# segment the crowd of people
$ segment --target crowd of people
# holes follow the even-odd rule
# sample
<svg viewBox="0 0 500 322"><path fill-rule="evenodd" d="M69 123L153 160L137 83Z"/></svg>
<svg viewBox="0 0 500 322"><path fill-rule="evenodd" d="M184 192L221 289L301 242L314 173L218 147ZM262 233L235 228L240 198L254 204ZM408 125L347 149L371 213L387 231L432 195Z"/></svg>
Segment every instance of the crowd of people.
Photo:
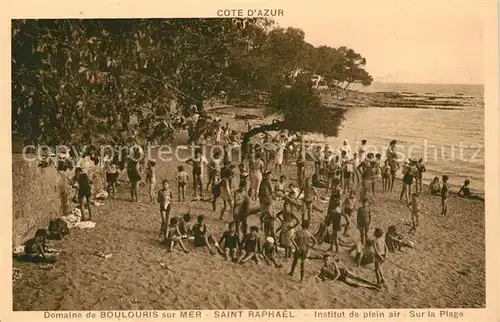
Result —
<svg viewBox="0 0 500 322"><path fill-rule="evenodd" d="M123 162L106 153L101 161L104 168L108 193L114 198L119 173L125 170L130 184L131 201L138 202L138 189L142 181L147 186L149 202L158 204L160 216L159 240L172 252L178 247L185 253L189 252L188 243L207 249L212 254L219 254L228 260L241 264L251 261L261 264L261 260L280 269L284 260L292 259L289 275L293 276L300 261L300 281L304 279L306 262L310 259L324 260L324 265L318 275L318 280L339 280L349 285L379 290L385 283L383 267L389 253L399 251L404 247L413 247L414 243L399 233L393 224L385 230L372 225L374 215L370 207L376 200L376 193L392 193L398 170L403 174L400 200L410 209L411 227L408 233L413 234L417 231L423 207L419 196L423 193L422 182L426 169L422 159L407 159L401 166L396 150L397 140L390 141L384 160L380 153L369 152L367 140L362 140L360 146L353 150L346 139L336 151L328 145L308 145L301 136L287 133L263 134L263 144L252 144L250 155L237 165L232 163L228 154L232 130L227 126L215 126L213 144L222 148L209 161L198 148L184 165L179 165L174 178L161 178L161 187L157 188L156 160L146 160L144 150L133 138L128 141L128 158ZM202 215L195 216L189 213L175 215L176 203L209 202L220 220L228 220L227 229L219 238L212 234ZM91 220L91 198L92 182L81 167L76 167L73 180L80 209L88 216L83 220ZM355 251L354 263L360 267L374 262L376 282L372 283L339 266L335 257L341 251L341 247L347 247L350 254ZM441 183L437 176L429 186L428 194L440 196L442 201L441 216L449 216L447 202L451 192L447 176L443 175ZM38 230L35 238L29 241L31 257L44 258L45 235ZM457 194L467 198L480 198L471 194L468 179ZM282 175L283 165L293 166L297 169L295 178ZM343 236L352 236L352 225L356 228L358 236L354 244L345 241ZM248 221L251 216L258 218L261 225L249 226ZM187 187L192 183L193 198L186 201ZM318 245L324 243L331 244L326 251L321 251ZM272 162L279 177L275 179L270 166ZM320 213L323 219L315 223L315 212ZM318 229L313 231L310 225L318 223ZM218 208L221 199L223 208Z"/></svg>

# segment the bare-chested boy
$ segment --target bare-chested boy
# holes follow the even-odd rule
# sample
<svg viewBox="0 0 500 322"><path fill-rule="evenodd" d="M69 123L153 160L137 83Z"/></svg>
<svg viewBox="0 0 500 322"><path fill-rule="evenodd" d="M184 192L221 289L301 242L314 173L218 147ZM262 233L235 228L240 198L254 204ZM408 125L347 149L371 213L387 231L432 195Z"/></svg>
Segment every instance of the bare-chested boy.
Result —
<svg viewBox="0 0 500 322"><path fill-rule="evenodd" d="M387 259L388 253L388 248L383 237L384 235L383 230L377 227L374 231L374 235L375 239L373 243L373 247L375 255L374 261L375 267L375 272L377 279L377 284L380 285L385 284L385 280L383 276L382 263Z"/></svg>
<svg viewBox="0 0 500 322"><path fill-rule="evenodd" d="M300 259L301 263L300 280L302 282L304 277L305 271L305 262L308 258L309 252L313 244L317 244L317 241L313 235L309 230L310 222L306 220L302 222L302 229L294 234L292 238L292 242L295 248L295 252L290 273L287 275L293 276L297 264Z"/></svg>

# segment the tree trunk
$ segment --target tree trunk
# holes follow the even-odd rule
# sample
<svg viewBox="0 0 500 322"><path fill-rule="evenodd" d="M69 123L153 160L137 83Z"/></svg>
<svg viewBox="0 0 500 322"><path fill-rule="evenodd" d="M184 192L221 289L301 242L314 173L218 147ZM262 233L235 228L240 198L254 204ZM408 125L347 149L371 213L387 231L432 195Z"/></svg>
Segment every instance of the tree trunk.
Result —
<svg viewBox="0 0 500 322"><path fill-rule="evenodd" d="M256 127L244 133L243 132L241 147L243 158L247 157L249 153L248 148L248 144L251 138L255 135L269 131L277 131L281 129L282 129L283 122L277 121L270 124L262 125L263 126Z"/></svg>

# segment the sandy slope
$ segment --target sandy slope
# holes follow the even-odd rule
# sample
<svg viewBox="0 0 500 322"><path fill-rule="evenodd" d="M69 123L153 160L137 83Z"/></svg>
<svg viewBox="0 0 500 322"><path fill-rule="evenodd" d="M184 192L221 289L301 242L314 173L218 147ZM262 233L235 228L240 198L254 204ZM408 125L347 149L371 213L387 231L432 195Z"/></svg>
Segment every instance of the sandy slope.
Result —
<svg viewBox="0 0 500 322"><path fill-rule="evenodd" d="M320 261L310 261L307 268L306 283L298 284L298 273L293 279L286 274L291 262L285 262L282 270L250 262L242 266L227 262L220 256L211 256L206 249L194 249L187 255L176 249L171 255L156 240L160 221L157 205L148 204L145 187L141 191L139 204L128 202L128 192L122 186L116 200L108 200L102 207L94 208L96 228L87 230L73 229L70 237L63 242L56 242L54 246L65 250L53 270L40 269L38 265L14 262L14 266L21 269L24 276L14 287L14 310L185 309L227 309L302 308L389 308L418 307L481 307L485 305L485 258L484 203L454 198L450 202L449 210L452 216L445 218L439 217L440 200L426 195L422 196L427 214L421 218L421 227L413 238L418 246L405 253L391 254L385 266L388 283L387 289L379 293L369 290L352 288L342 283L316 283L314 277L321 265ZM399 184L393 194L379 194L373 209L375 227L386 229L391 224L396 224L401 233L408 230L404 223L409 220L409 210L398 200ZM203 214L212 233L219 237L229 221L221 222L208 204L201 202L176 203L172 214L179 215L189 211L196 215ZM157 179L173 178L177 164L159 163ZM373 266L354 270L371 281L375 281ZM343 248L341 255L341 265L350 267L354 265ZM111 259L102 259L92 254L95 250L113 254ZM315 230L323 215L317 213L312 222ZM171 264L172 271L160 268L159 261ZM293 166L287 166L285 172L291 175L294 171ZM188 193L193 194L190 186Z"/></svg>

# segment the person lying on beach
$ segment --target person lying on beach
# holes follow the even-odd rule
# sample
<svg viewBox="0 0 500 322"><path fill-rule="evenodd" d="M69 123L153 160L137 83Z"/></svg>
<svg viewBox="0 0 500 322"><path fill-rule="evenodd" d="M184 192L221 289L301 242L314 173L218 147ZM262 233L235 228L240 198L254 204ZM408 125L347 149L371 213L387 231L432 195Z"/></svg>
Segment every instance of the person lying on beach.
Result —
<svg viewBox="0 0 500 322"><path fill-rule="evenodd" d="M440 178L436 176L433 180L429 186L429 191L428 189L429 194L437 196L440 195L441 191L441 187L439 179Z"/></svg>
<svg viewBox="0 0 500 322"><path fill-rule="evenodd" d="M184 252L187 253L189 252L186 248L182 240L181 232L179 230L178 223L178 219L174 217L170 219L170 223L167 230L166 234L165 239L169 248L169 252L171 253L173 252L173 248L175 245L179 245Z"/></svg>
<svg viewBox="0 0 500 322"><path fill-rule="evenodd" d="M269 266L271 262L272 263L274 264L276 268L280 268L283 266L277 262L276 257L276 251L275 242L274 238L269 236L270 237L266 237L265 241L261 248L261 254L264 259Z"/></svg>
<svg viewBox="0 0 500 322"><path fill-rule="evenodd" d="M349 254L355 251L355 255L354 260L357 266L358 267L365 266L374 262L374 257L372 249L373 247L373 240L369 239L365 241L366 245L366 247L359 239L349 250Z"/></svg>
<svg viewBox="0 0 500 322"><path fill-rule="evenodd" d="M375 239L373 243L373 248L375 256L374 257L375 268L375 272L377 279L377 284L380 285L385 284L385 280L383 274L382 267L382 263L387 260L388 252L388 248L383 238L384 234L381 228L376 228L374 231L374 235Z"/></svg>
<svg viewBox="0 0 500 322"><path fill-rule="evenodd" d="M410 233L415 233L416 231L416 227L418 227L419 223L419 217L421 210L421 202L418 193L413 193L412 195L412 199L410 203L408 203L408 207L411 211L412 227L409 232Z"/></svg>
<svg viewBox="0 0 500 322"><path fill-rule="evenodd" d="M460 189L458 193L459 196L462 197L475 200L479 200L484 201L484 198L481 197L477 195L473 195L471 192L470 187L469 189L470 182L469 180L465 180L463 185Z"/></svg>
<svg viewBox="0 0 500 322"><path fill-rule="evenodd" d="M295 248L295 251L292 264L290 273L287 275L293 276L297 264L299 260L301 261L300 272L300 280L302 283L305 273L305 263L309 256L309 253L312 246L318 242L313 235L309 230L310 222L306 220L302 222L302 229L295 233L292 237L292 243Z"/></svg>
<svg viewBox="0 0 500 322"><path fill-rule="evenodd" d="M200 214L197 218L197 223L193 226L192 231L194 238L194 243L196 247L204 247L206 246L211 254L215 254L210 244L213 243L217 249L218 244L212 235L207 234L207 227L204 221L204 216Z"/></svg>
<svg viewBox="0 0 500 322"><path fill-rule="evenodd" d="M240 246L241 250L241 255L237 263L242 264L253 258L256 263L260 264L260 261L258 255L261 251L260 240L258 236L258 232L259 230L257 226L251 226L250 229L250 234L245 235L241 242Z"/></svg>
<svg viewBox="0 0 500 322"><path fill-rule="evenodd" d="M358 276L346 269L338 267L335 260L329 255L325 254L324 257L324 264L318 276L318 280L324 281L329 280L334 282L338 280L350 286L355 287L363 287L379 291L380 287L377 285Z"/></svg>
<svg viewBox="0 0 500 322"><path fill-rule="evenodd" d="M45 229L38 229L35 233L34 238L28 240L25 244L23 260L30 262L41 263L53 263L57 261L54 254L50 253L46 242L47 238L47 233Z"/></svg>
<svg viewBox="0 0 500 322"><path fill-rule="evenodd" d="M230 260L235 261L238 259L238 254L240 241L238 232L236 230L236 226L235 222L230 222L228 225L228 230L224 232L219 242L220 248L224 250L223 252L226 260L232 259Z"/></svg>

